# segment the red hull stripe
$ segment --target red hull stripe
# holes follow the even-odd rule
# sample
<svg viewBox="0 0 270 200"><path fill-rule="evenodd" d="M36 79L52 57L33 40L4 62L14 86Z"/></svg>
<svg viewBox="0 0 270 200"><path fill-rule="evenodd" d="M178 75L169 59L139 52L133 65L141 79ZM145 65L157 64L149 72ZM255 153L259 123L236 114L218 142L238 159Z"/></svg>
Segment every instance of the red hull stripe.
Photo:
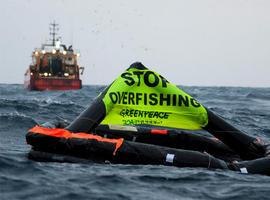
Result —
<svg viewBox="0 0 270 200"><path fill-rule="evenodd" d="M163 130L155 129L151 129L151 134L159 134L164 135L168 134L168 130Z"/></svg>
<svg viewBox="0 0 270 200"><path fill-rule="evenodd" d="M115 149L113 153L113 155L115 155L117 151L121 146L123 142L123 138L117 139L113 139L103 138L103 137L87 133L73 133L67 130L58 128L47 128L39 126L36 126L31 129L28 131L34 133L41 134L53 137L70 139L74 138L90 140L96 140L100 142L104 142L111 143L115 144Z"/></svg>

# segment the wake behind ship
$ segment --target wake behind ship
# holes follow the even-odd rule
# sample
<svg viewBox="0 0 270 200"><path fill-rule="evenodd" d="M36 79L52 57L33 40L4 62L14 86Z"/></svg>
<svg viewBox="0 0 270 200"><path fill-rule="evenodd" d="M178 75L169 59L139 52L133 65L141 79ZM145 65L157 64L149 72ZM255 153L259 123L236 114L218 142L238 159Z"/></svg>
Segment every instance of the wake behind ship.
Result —
<svg viewBox="0 0 270 200"><path fill-rule="evenodd" d="M56 38L58 28L58 24L53 23L49 25L51 29L50 35L52 35L51 44L42 44L41 49L35 49L32 53L32 63L28 68L25 73L24 85L26 89L33 90L40 90L38 91L47 90L76 90L82 88L82 82L79 75L82 75L84 68L78 66L78 59L80 55L79 53L74 51L71 45L68 47L60 42L60 40Z"/></svg>

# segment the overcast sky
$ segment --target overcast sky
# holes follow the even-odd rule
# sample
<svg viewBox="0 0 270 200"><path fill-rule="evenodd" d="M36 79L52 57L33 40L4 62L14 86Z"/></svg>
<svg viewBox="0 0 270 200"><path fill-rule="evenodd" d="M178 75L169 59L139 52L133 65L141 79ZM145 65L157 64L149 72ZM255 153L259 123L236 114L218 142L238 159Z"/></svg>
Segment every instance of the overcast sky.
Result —
<svg viewBox="0 0 270 200"><path fill-rule="evenodd" d="M71 44L81 52L80 65L85 67L85 72L82 78L84 84L108 84L112 81L132 63L136 61L140 61L149 68L161 74L173 83L183 85L214 86L237 86L270 87L270 0L168 0L164 1L150 0L35 0L0 0L1 5L0 20L1 29L0 34L0 56L1 64L0 83L23 83L23 75L31 61L30 55L34 48L40 47L49 37L49 23L54 20L60 24L60 34L64 43Z"/></svg>

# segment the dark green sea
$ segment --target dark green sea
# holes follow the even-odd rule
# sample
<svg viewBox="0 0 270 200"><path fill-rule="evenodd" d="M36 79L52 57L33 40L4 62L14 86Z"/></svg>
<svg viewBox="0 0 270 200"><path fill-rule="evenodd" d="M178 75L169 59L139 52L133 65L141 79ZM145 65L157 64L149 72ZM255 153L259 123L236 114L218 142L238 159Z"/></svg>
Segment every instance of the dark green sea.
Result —
<svg viewBox="0 0 270 200"><path fill-rule="evenodd" d="M0 199L6 200L23 199L105 199L121 199L125 200L132 199L162 200L183 199L270 199L270 176L242 174L233 171L211 170L199 168L179 168L168 166L138 165L120 165L88 163L75 163L37 162L28 159L27 155L31 147L26 144L25 137L27 130L35 125L58 119L64 119L71 121L92 102L99 93L105 86L84 86L82 90L72 91L49 91L41 92L25 90L22 85L10 84L0 84ZM211 110L217 113L241 130L251 135L260 137L266 140L270 141L270 88L209 87L187 87L182 88Z"/></svg>

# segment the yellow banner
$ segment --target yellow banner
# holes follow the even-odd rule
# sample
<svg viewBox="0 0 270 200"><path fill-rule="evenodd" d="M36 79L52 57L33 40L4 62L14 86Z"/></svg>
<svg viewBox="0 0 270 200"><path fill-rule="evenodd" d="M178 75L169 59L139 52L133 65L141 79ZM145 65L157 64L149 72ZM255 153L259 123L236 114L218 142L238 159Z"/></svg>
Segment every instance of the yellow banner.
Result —
<svg viewBox="0 0 270 200"><path fill-rule="evenodd" d="M106 116L102 123L103 124L128 125L148 124L149 125L178 128L193 130L197 130L207 125L208 121L207 110L192 97L173 84L169 83L166 79L157 73L146 68L140 69L132 66L118 77L109 88L103 98L104 103L106 107Z"/></svg>

